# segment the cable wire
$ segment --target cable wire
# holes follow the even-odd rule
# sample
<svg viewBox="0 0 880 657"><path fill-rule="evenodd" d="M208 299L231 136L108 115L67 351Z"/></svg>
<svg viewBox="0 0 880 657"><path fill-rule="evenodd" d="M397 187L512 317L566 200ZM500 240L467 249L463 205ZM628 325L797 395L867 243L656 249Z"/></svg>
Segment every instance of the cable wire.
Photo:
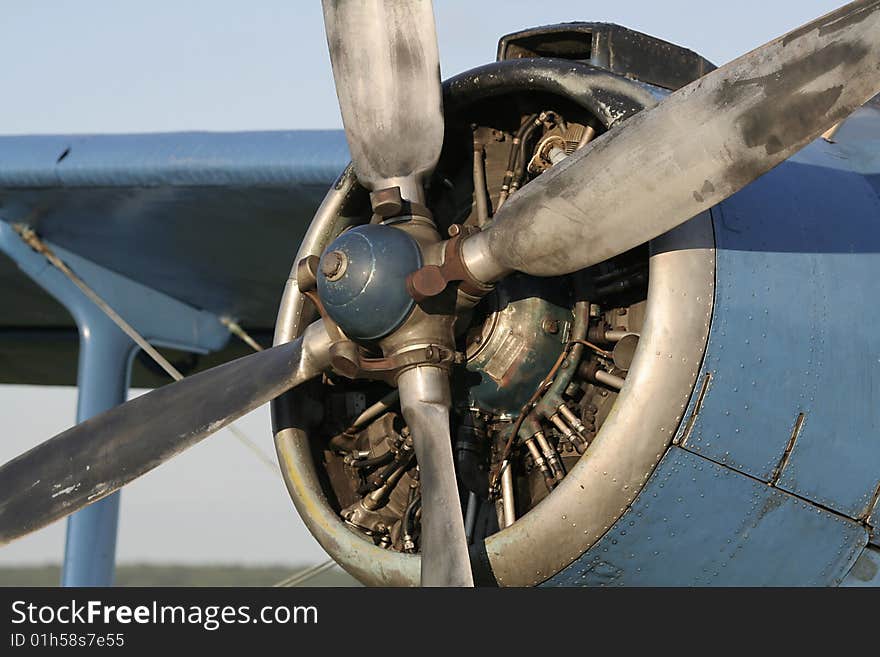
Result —
<svg viewBox="0 0 880 657"><path fill-rule="evenodd" d="M337 564L332 560L328 560L317 565L309 567L282 580L273 585L273 587L296 587L307 581L328 570Z"/></svg>
<svg viewBox="0 0 880 657"><path fill-rule="evenodd" d="M184 378L183 374L176 368L82 279L27 225L18 223L13 225L14 229L28 246L45 257L49 263L64 274L91 301L176 382ZM257 456L259 460L275 474L279 474L275 464L240 428L232 424L227 427L234 436ZM232 333L239 337L257 351L261 351L262 347L236 323L226 317L220 320Z"/></svg>

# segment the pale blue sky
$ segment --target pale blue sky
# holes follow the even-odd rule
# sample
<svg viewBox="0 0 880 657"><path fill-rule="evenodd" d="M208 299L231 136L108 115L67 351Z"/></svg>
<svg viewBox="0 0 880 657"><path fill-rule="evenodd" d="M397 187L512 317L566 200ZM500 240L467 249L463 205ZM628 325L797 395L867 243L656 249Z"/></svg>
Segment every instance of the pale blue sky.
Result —
<svg viewBox="0 0 880 657"><path fill-rule="evenodd" d="M323 30L319 0L22 0L0 0L0 134L193 130L224 130L340 127ZM840 0L683 0L604 2L585 0L435 0L435 4L444 77L493 60L497 40L502 34L529 26L573 20L601 20L619 23L684 45L721 64L786 31L843 4Z"/></svg>
<svg viewBox="0 0 880 657"><path fill-rule="evenodd" d="M340 127L318 0L149 0L0 0L0 134L323 128ZM225 431L130 485L125 492L118 550L122 561L277 562L295 564L323 559L321 549L308 534L294 510L277 473L269 471ZM835 0L739 0L735 2L676 0L599 3L586 0L437 0L435 4L444 77L493 60L499 35L529 26L573 20L601 20L619 23L684 45L721 64L843 3ZM0 389L0 410L5 434L0 443L0 463L72 424L76 391L69 388L45 389L3 385ZM0 564L60 561L64 523L57 524L0 550ZM270 454L271 440L266 408L243 419L242 426Z"/></svg>

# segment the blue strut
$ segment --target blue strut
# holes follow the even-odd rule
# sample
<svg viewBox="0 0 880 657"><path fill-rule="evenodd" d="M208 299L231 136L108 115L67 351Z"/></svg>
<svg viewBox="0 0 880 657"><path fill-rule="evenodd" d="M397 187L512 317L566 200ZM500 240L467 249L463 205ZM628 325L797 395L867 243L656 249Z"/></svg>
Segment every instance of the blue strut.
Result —
<svg viewBox="0 0 880 657"><path fill-rule="evenodd" d="M131 364L138 349L134 342L127 336L61 272L23 242L9 224L0 220L0 250L16 262L20 269L57 300L70 312L78 328L80 345L77 381L79 393L76 422L81 422L124 402L128 392ZM123 318L154 345L199 353L220 350L229 339L229 332L215 315L194 308L47 242L54 252ZM68 520L65 553L61 584L68 587L112 586L114 577L120 494L116 493L73 514Z"/></svg>

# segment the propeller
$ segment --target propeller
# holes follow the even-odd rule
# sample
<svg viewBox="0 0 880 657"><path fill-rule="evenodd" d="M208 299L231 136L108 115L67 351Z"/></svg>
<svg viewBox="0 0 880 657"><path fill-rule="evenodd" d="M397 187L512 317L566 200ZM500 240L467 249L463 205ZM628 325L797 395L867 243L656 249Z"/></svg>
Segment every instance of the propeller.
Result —
<svg viewBox="0 0 880 657"><path fill-rule="evenodd" d="M402 412L413 436L416 456L419 466L422 495L421 550L421 586L447 586L470 587L474 585L451 446L450 423L451 396L448 374L440 368L425 366L405 370L398 379Z"/></svg>
<svg viewBox="0 0 880 657"><path fill-rule="evenodd" d="M0 468L0 545L27 534L104 497L175 456L248 412L321 373L328 365L329 338L321 322L309 326L301 339L235 360L155 390L92 418L31 449Z"/></svg>
<svg viewBox="0 0 880 657"><path fill-rule="evenodd" d="M422 182L434 169L440 156L444 135L439 59L432 3L428 0L419 1L359 0L323 0L323 9L327 38L340 108L354 168L360 183L372 192L399 187L401 197L412 202L423 203Z"/></svg>
<svg viewBox="0 0 880 657"><path fill-rule="evenodd" d="M461 251L447 249L440 283L447 274L479 289L515 270L546 277L578 271L642 244L720 202L782 162L880 91L880 0L859 0L784 36L719 69L632 118L557 165L511 197L486 230L457 243ZM221 366L151 392L58 435L0 468L0 545L109 494L256 407L326 370L330 366L331 339L323 323L316 323L295 341ZM374 209L382 218L413 211L424 202L423 184L436 165L444 137L435 25L430 1L376 0L323 0L324 14L337 91L355 170L361 183L370 190ZM421 362L402 369L397 380L404 417L410 426L421 471L422 499L422 584L473 586L449 435L450 383L447 369ZM437 331L429 315L417 309L381 343L432 354ZM336 260L321 273L335 280L344 274L345 253L335 253Z"/></svg>
<svg viewBox="0 0 880 657"><path fill-rule="evenodd" d="M372 191L371 199L376 213L388 217L405 211L405 203L424 204L423 182L433 171L439 158L444 136L439 58L431 0L415 1L363 0L323 0L326 33L342 117L356 175L363 186ZM449 424L450 398L448 372L436 367L417 367L404 371L398 379L403 414L411 429L419 467L422 493L421 584L428 586L474 586L455 473Z"/></svg>
<svg viewBox="0 0 880 657"><path fill-rule="evenodd" d="M655 107L634 116L522 188L499 210L491 227L462 244L462 258L467 269L478 281L494 282L514 270L545 277L570 273L606 260L654 238L724 200L799 151L880 91L880 1L858 0L781 37L720 68L666 98Z"/></svg>

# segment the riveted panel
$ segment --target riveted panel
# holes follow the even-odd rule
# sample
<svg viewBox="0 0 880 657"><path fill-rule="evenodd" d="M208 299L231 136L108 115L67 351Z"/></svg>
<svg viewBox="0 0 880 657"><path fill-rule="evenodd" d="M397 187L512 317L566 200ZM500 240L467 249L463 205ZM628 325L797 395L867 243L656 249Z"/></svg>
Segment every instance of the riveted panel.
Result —
<svg viewBox="0 0 880 657"><path fill-rule="evenodd" d="M867 541L865 529L857 523L817 507L732 470L673 446L637 500L610 531L577 561L549 580L545 585L574 586L648 585L652 586L761 585L837 585L849 571Z"/></svg>
<svg viewBox="0 0 880 657"><path fill-rule="evenodd" d="M686 443L688 449L801 496L854 518L864 518L877 485L880 468L880 406L875 402L880 376L880 304L876 304L876 282L880 276L880 201L863 174L854 172L840 149L821 140L713 210L717 245L717 297L703 374L712 376Z"/></svg>

